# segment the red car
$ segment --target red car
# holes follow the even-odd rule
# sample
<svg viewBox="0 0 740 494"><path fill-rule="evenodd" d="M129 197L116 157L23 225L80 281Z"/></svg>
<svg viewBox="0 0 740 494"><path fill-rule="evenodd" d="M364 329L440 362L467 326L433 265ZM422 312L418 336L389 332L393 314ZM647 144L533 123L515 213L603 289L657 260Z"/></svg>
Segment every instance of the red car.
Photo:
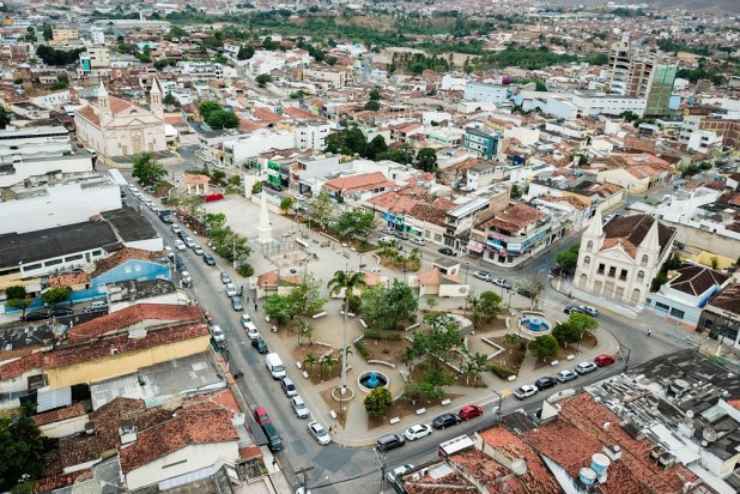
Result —
<svg viewBox="0 0 740 494"><path fill-rule="evenodd" d="M270 424L271 420L265 408L259 405L255 410L254 415L256 421L259 425L263 425Z"/></svg>
<svg viewBox="0 0 740 494"><path fill-rule="evenodd" d="M596 356L594 359L594 363L599 367L605 367L611 365L615 362L615 358L610 355L603 354Z"/></svg>
<svg viewBox="0 0 740 494"><path fill-rule="evenodd" d="M465 421L481 416L483 413L483 408L479 406L475 405L466 405L461 408L458 414L459 418Z"/></svg>

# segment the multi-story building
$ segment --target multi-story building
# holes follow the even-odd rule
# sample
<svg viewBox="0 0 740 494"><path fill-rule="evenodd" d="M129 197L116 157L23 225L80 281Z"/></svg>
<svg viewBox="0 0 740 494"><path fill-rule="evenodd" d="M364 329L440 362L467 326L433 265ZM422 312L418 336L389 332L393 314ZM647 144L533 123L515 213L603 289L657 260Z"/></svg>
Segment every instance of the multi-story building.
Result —
<svg viewBox="0 0 740 494"><path fill-rule="evenodd" d="M642 305L649 294L651 283L670 254L676 234L675 229L664 225L650 215L640 214L614 218L602 227L602 214L597 210L589 226L582 235L581 245L575 277L576 288L630 305Z"/></svg>
<svg viewBox="0 0 740 494"><path fill-rule="evenodd" d="M79 40L79 30L75 28L69 27L54 27L52 30L52 42L55 44L62 44L71 42Z"/></svg>
<svg viewBox="0 0 740 494"><path fill-rule="evenodd" d="M506 102L509 97L509 89L504 86L469 81L465 84L464 99L468 101L473 101L491 104L500 104Z"/></svg>
<svg viewBox="0 0 740 494"><path fill-rule="evenodd" d="M706 331L713 338L735 348L740 348L740 284L733 283L726 286L710 300L704 308L697 326L697 331Z"/></svg>
<svg viewBox="0 0 740 494"><path fill-rule="evenodd" d="M463 144L465 149L472 152L485 159L490 160L494 158L498 153L499 143L501 136L497 134L485 132L472 127L465 129Z"/></svg>
<svg viewBox="0 0 740 494"><path fill-rule="evenodd" d="M295 133L295 143L297 148L301 150L310 149L316 151L322 151L326 146L326 138L329 134L330 128L329 124L313 123L296 126Z"/></svg>

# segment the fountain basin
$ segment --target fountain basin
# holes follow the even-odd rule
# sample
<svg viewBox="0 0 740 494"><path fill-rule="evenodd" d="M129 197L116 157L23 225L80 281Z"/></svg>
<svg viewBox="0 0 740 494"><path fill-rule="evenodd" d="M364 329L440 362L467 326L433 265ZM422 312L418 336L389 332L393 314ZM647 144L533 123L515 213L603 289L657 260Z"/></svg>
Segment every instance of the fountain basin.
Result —
<svg viewBox="0 0 740 494"><path fill-rule="evenodd" d="M387 387L390 381L390 379L384 373L373 370L360 374L358 378L358 386L363 392L368 393L375 389Z"/></svg>
<svg viewBox="0 0 740 494"><path fill-rule="evenodd" d="M526 313L518 320L520 329L531 333L538 334L548 333L552 328L551 324L542 314Z"/></svg>

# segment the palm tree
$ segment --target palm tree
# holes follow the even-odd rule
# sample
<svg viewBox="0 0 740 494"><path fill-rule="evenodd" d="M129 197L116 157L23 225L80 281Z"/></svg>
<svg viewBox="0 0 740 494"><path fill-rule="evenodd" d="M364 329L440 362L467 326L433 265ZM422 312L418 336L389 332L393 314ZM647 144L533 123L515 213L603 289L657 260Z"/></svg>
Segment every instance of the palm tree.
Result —
<svg viewBox="0 0 740 494"><path fill-rule="evenodd" d="M303 361L304 368L311 369L313 369L315 365L319 363L319 359L317 357L314 353L308 353L305 357Z"/></svg>
<svg viewBox="0 0 740 494"><path fill-rule="evenodd" d="M299 328L298 341L299 346L303 346L304 340L305 337L308 341L309 346L312 342L313 328L309 322L302 318L301 317L298 321Z"/></svg>
<svg viewBox="0 0 740 494"><path fill-rule="evenodd" d="M355 290L366 287L365 274L360 272L340 271L335 271L333 278L328 282L328 286L331 296L344 290L344 305L343 328L342 360L341 379L341 393L343 396L346 390L347 354L348 346L346 340L346 321L349 308L349 300L353 295Z"/></svg>
<svg viewBox="0 0 740 494"><path fill-rule="evenodd" d="M320 371L322 380L323 379L326 371L330 372L338 362L336 361L331 353L324 356L320 361L321 371Z"/></svg>

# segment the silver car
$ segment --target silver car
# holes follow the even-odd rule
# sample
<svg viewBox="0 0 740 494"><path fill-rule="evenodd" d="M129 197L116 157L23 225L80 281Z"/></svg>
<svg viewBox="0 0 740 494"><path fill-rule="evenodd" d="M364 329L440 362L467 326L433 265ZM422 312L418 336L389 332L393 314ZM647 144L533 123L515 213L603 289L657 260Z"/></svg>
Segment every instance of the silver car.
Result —
<svg viewBox="0 0 740 494"><path fill-rule="evenodd" d="M303 399L299 396L294 396L291 400L291 406L294 412L298 418L303 419L310 417L310 412L305 403Z"/></svg>
<svg viewBox="0 0 740 494"><path fill-rule="evenodd" d="M320 445L326 445L331 443L331 438L329 434L322 424L316 421L312 421L307 424L308 431Z"/></svg>

